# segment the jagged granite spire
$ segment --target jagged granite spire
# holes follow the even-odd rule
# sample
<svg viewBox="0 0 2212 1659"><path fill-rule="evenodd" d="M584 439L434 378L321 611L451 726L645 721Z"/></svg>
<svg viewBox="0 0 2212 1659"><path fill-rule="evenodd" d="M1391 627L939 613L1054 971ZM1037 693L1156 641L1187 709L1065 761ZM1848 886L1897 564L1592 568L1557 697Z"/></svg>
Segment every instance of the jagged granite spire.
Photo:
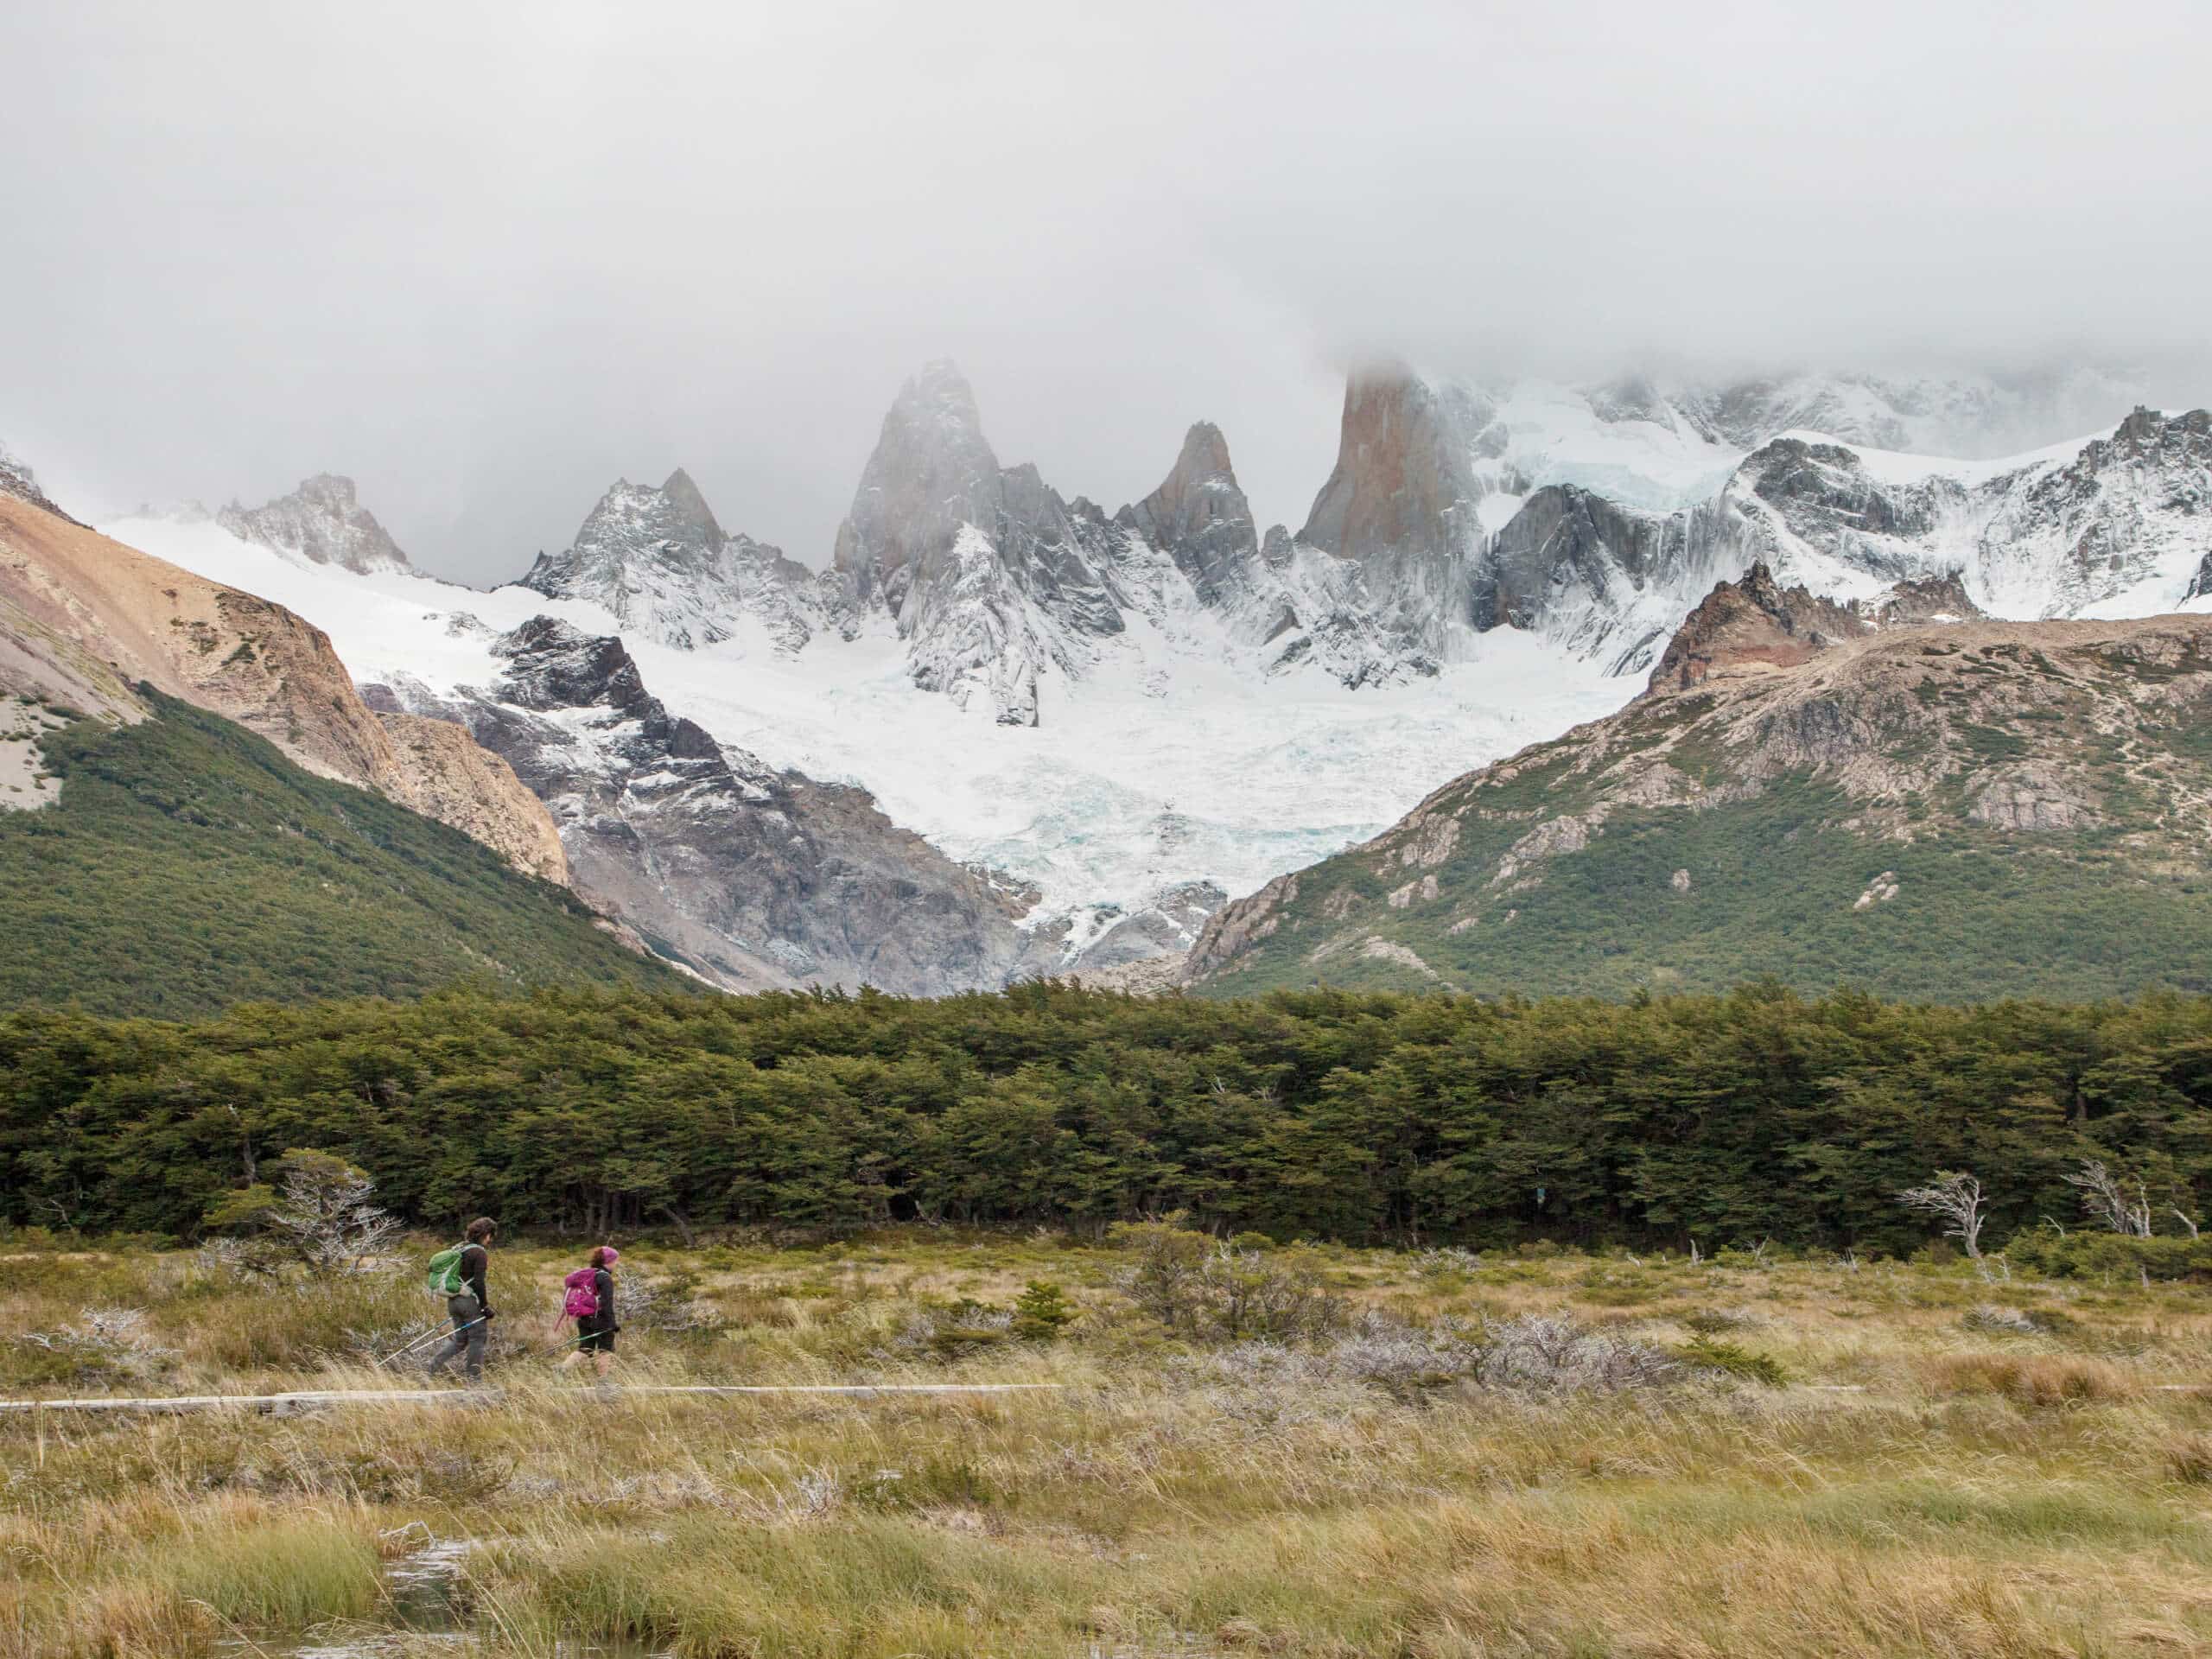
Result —
<svg viewBox="0 0 2212 1659"><path fill-rule="evenodd" d="M1336 467L1317 498L1299 539L1308 545L1351 558L1441 558L1465 552L1478 532L1471 510L1480 493L1470 467L1470 439L1434 389L1403 365L1389 364L1357 372L1348 377Z"/></svg>
<svg viewBox="0 0 2212 1659"><path fill-rule="evenodd" d="M906 382L886 417L836 544L833 565L858 606L883 606L893 618L900 617L918 566L949 550L963 523L988 532L995 522L1001 494L1000 464L984 435L972 390L954 363L938 359Z"/></svg>
<svg viewBox="0 0 2212 1659"><path fill-rule="evenodd" d="M1001 724L1035 725L1039 677L1053 671L1077 673L1100 639L1123 631L1122 613L1103 570L1115 551L1111 527L1090 511L1077 512L1044 482L1033 464L1001 467L985 437L971 390L955 365L939 359L906 383L888 412L837 540L831 575L847 635L857 632L873 614L887 617L906 645L909 671L918 686L946 693L963 709L980 693Z"/></svg>

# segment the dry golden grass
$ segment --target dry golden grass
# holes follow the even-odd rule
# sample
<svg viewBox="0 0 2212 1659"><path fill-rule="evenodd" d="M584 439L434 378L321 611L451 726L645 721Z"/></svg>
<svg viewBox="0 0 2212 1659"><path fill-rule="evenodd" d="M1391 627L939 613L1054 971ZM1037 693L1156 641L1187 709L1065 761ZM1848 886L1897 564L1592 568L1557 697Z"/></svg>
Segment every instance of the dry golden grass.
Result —
<svg viewBox="0 0 2212 1659"><path fill-rule="evenodd" d="M1111 1251L1056 1242L916 1233L810 1249L634 1253L641 1268L697 1274L696 1300L728 1322L711 1333L623 1339L626 1381L1052 1380L1061 1393L1005 1396L594 1396L517 1344L547 1312L565 1256L503 1251L497 1264L510 1319L499 1401L478 1408L388 1406L313 1414L0 1422L0 1659L212 1655L242 1636L276 1654L313 1626L355 1637L404 1624L380 1567L431 1537L473 1539L461 1618L478 1653L551 1656L564 1637L697 1658L933 1655L1670 1656L2212 1654L2212 1405L2192 1390L2212 1359L2212 1306L2192 1287L1998 1286L1938 1265L1440 1256L1329 1251L1326 1270L1345 1306L1417 1325L1558 1314L1667 1348L1712 1336L1780 1362L1792 1382L1778 1389L1707 1374L1619 1394L1536 1393L1449 1382L1396 1394L1326 1366L1175 1342L1131 1310ZM149 1344L174 1350L147 1388L379 1385L388 1376L313 1353L334 1311L213 1279L185 1258L123 1255L19 1274L5 1314L18 1330L53 1331L88 1305L143 1307ZM1034 1278L1064 1284L1085 1317L1055 1346L981 1345L948 1358L909 1334L925 1309L964 1299L1004 1306ZM2034 1329L1993 1335L1969 1316L1992 1300L2030 1314ZM385 1290L346 1287L348 1319L374 1314Z"/></svg>

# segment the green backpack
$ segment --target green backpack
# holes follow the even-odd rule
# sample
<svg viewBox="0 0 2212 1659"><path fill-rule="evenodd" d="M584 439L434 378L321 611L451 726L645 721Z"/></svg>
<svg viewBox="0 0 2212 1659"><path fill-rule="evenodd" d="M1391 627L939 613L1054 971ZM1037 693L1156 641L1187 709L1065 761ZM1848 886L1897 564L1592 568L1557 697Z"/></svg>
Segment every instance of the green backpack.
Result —
<svg viewBox="0 0 2212 1659"><path fill-rule="evenodd" d="M450 1297L464 1291L467 1287L461 1272L461 1260L467 1247L465 1243L453 1246L435 1253L428 1262L428 1287L432 1294L442 1297Z"/></svg>

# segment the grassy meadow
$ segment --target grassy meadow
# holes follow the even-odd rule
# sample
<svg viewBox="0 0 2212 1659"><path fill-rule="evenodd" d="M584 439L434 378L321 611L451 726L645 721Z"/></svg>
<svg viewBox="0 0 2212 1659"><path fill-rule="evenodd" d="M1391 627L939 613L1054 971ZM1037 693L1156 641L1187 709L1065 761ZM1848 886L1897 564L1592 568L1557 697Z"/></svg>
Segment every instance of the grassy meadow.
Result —
<svg viewBox="0 0 2212 1659"><path fill-rule="evenodd" d="M1978 1276L1966 1263L1723 1253L1711 1259L1215 1245L1152 1230L1103 1239L914 1228L799 1245L760 1236L626 1249L620 1382L1052 1382L1053 1392L977 1395L702 1397L603 1391L553 1369L550 1317L575 1250L500 1249L492 1393L292 1414L0 1418L0 1659L149 1659L208 1655L1027 1656L2127 1655L2212 1651L2212 1303L2200 1285ZM256 1281L219 1253L92 1248L22 1230L6 1239L0 1391L9 1397L396 1386L369 1361L429 1326L418 1238L384 1268L317 1281Z"/></svg>

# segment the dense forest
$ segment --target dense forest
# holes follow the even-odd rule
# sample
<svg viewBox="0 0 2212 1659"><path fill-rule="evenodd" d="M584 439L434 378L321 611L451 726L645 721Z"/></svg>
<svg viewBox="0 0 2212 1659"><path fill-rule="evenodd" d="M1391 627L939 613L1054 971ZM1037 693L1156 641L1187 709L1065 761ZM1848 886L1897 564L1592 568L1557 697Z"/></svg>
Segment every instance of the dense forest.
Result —
<svg viewBox="0 0 2212 1659"><path fill-rule="evenodd" d="M85 719L41 740L44 764L62 780L59 802L39 810L0 813L0 1007L78 1007L100 1013L195 1018L250 999L410 995L479 977L505 984L677 985L676 974L613 939L575 893L519 873L470 836L357 787L309 774L264 740L226 719L139 686L155 717L127 727Z"/></svg>
<svg viewBox="0 0 2212 1659"><path fill-rule="evenodd" d="M1365 1242L1777 1244L1907 1250L1931 1236L1893 1197L1940 1168L1975 1171L1991 1195L1990 1248L2018 1230L2078 1220L2081 1196L2063 1179L2084 1157L2100 1157L2142 1188L2166 1232L2212 1198L2212 1000L2172 995L2082 1007L2017 1002L1967 1007L1896 1005L1851 992L1810 1001L1772 985L1719 997L1527 1001L1317 990L1243 1001L1140 998L1046 983L938 1001L814 994L733 998L583 990L448 991L416 1001L247 1007L195 1025L30 1011L0 1019L0 1213L16 1224L191 1236L211 1204L289 1147L340 1152L375 1174L385 1201L412 1220L441 1226L481 1211L524 1231L756 1224L825 1230L897 1218L1087 1227L1177 1208L1221 1229Z"/></svg>

